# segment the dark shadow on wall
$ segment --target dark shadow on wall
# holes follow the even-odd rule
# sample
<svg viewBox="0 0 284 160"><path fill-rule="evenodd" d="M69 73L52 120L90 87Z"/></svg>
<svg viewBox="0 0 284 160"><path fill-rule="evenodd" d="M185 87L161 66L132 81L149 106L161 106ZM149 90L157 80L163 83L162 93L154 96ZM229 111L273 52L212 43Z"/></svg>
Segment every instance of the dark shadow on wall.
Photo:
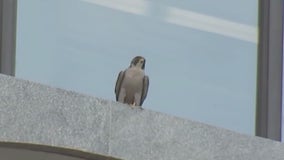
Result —
<svg viewBox="0 0 284 160"><path fill-rule="evenodd" d="M93 153L90 153L73 149L65 148L50 146L34 144L27 143L5 142L0 142L0 157L6 159L12 160L16 160L21 159L21 160L32 159L42 159L63 160L119 160L119 159L111 157L101 155Z"/></svg>

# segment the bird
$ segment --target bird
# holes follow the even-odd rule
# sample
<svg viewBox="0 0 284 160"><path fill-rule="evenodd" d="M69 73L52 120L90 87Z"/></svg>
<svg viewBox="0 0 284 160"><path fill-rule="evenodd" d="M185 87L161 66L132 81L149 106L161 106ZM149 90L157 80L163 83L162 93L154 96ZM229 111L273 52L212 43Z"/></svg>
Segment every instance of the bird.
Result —
<svg viewBox="0 0 284 160"><path fill-rule="evenodd" d="M132 60L129 67L123 71L119 72L115 86L115 89L116 101L123 103L128 104L134 109L137 105L139 107L138 108L142 109L142 105L147 96L149 85L149 77L145 74L144 70L145 70L146 59L144 57L140 56L135 56Z"/></svg>

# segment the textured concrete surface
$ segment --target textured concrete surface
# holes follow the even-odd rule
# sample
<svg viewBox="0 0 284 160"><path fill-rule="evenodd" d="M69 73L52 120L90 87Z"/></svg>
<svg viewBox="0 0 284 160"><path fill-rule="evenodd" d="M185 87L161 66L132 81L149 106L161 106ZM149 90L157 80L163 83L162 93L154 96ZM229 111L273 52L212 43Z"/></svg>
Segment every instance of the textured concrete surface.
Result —
<svg viewBox="0 0 284 160"><path fill-rule="evenodd" d="M0 141L7 142L15 142L41 144L45 145L75 149L82 151L110 156L128 160L227 160L283 160L284 154L284 144L266 139L244 135L196 122L175 117L160 113L147 110L131 109L128 106L65 90L50 87L27 81L21 80L6 76L0 75Z"/></svg>

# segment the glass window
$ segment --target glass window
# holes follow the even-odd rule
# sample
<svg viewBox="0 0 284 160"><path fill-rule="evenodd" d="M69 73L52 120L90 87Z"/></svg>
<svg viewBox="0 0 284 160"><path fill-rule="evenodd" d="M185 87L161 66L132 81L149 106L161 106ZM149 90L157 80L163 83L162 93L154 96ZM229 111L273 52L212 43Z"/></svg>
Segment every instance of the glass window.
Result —
<svg viewBox="0 0 284 160"><path fill-rule="evenodd" d="M16 68L16 76L22 78L111 100L115 100L114 89L116 79L119 71L126 69L134 56L141 55L147 59L145 71L150 79L149 93L143 105L144 108L166 113L253 135L254 134L255 114L257 43L257 27L258 1L236 0L198 0L179 1L169 0L158 0L154 1L146 0L56 0L44 1L39 0L18 1L18 18Z"/></svg>

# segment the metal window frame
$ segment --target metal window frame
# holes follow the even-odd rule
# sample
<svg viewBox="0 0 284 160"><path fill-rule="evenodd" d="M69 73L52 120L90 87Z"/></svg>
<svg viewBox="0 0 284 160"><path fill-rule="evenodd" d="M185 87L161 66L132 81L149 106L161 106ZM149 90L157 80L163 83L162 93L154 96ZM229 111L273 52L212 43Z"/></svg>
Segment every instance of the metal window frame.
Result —
<svg viewBox="0 0 284 160"><path fill-rule="evenodd" d="M15 62L16 42L16 32L17 12L17 0L1 0L0 3L0 73L1 73L14 76L15 74Z"/></svg>
<svg viewBox="0 0 284 160"><path fill-rule="evenodd" d="M283 0L259 0L259 36L258 51L258 55L257 88L256 111L256 127L255 132L256 136L259 136L279 141L281 141L281 134L282 100L282 89L283 47L283 27L282 29L283 21Z"/></svg>

